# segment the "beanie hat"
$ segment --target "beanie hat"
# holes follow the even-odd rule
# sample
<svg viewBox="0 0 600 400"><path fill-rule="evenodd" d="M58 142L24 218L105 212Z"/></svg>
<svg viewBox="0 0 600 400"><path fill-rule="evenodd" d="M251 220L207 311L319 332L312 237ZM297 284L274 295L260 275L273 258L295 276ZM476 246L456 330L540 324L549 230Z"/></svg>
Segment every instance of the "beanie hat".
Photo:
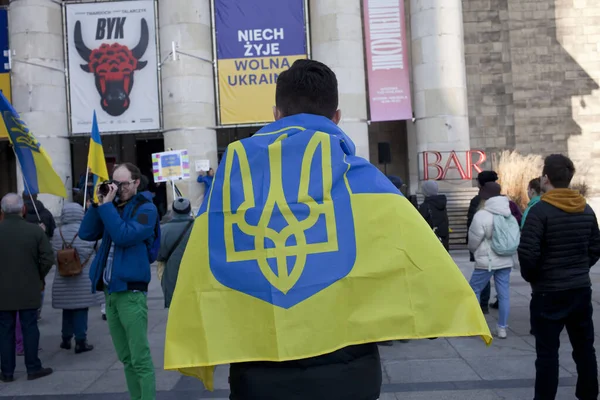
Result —
<svg viewBox="0 0 600 400"><path fill-rule="evenodd" d="M396 188L400 189L404 184L402 179L396 176L387 176L388 178L391 182Z"/></svg>
<svg viewBox="0 0 600 400"><path fill-rule="evenodd" d="M173 211L178 214L184 214L182 215L190 214L191 212L191 205L189 200L185 198L179 198L173 202Z"/></svg>
<svg viewBox="0 0 600 400"><path fill-rule="evenodd" d="M480 186L484 186L487 182L495 182L499 179L498 174L494 171L483 171L478 175L477 179Z"/></svg>
<svg viewBox="0 0 600 400"><path fill-rule="evenodd" d="M421 185L421 189L423 194L425 197L429 197L438 195L439 189L438 183L437 182L432 180L427 180L429 181L424 181Z"/></svg>
<svg viewBox="0 0 600 400"><path fill-rule="evenodd" d="M483 200L487 200L493 197L496 197L501 195L501 187L498 183L494 182L488 182L481 188L480 193L480 195Z"/></svg>

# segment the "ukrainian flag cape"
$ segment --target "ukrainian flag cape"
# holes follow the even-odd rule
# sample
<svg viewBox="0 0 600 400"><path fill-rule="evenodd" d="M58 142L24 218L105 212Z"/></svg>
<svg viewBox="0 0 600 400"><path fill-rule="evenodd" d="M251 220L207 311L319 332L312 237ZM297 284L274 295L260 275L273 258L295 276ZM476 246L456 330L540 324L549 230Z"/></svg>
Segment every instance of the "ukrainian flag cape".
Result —
<svg viewBox="0 0 600 400"><path fill-rule="evenodd" d="M195 222L180 269L176 288L169 313L166 336L165 368L200 378L210 391L213 387L213 370L215 365L249 361L281 361L306 358L328 353L349 345L395 339L465 336L481 336L489 344L492 337L474 294L461 272L418 212L377 168L355 154L354 144L333 122L323 117L303 114L282 119L264 128L250 138L230 144L223 158L210 191Z"/></svg>

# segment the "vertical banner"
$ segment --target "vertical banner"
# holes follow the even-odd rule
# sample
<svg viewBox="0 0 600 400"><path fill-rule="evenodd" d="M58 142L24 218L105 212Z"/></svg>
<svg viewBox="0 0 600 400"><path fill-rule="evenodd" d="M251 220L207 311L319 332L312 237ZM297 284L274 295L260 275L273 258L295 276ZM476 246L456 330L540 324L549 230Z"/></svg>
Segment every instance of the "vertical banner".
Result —
<svg viewBox="0 0 600 400"><path fill-rule="evenodd" d="M7 9L0 9L0 91L2 92L9 102L12 102L11 93L10 64L9 63L9 42L8 13ZM0 123L0 139L9 137L5 124Z"/></svg>
<svg viewBox="0 0 600 400"><path fill-rule="evenodd" d="M223 125L273 122L273 112L272 108L275 104L275 90L278 74L287 69L297 60L308 58L304 0L214 0L213 10L215 23L218 78L219 110L219 123Z"/></svg>
<svg viewBox="0 0 600 400"><path fill-rule="evenodd" d="M160 129L160 119L156 31L155 0L134 0L90 3L66 3L67 52L69 73L70 110L71 134L89 134L92 127L92 114L96 111L100 132L132 132L156 130Z"/></svg>
<svg viewBox="0 0 600 400"><path fill-rule="evenodd" d="M369 93L370 113L370 119L375 122L380 121L405 120L412 118L412 111L409 72L409 61L406 48L404 0L363 0L364 18Z"/></svg>

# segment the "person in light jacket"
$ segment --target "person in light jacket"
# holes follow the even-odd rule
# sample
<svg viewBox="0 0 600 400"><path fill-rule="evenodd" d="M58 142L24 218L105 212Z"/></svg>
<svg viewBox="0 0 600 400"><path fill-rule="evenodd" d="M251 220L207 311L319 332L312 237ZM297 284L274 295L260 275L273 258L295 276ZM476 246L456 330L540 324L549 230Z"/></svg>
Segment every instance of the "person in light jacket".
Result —
<svg viewBox="0 0 600 400"><path fill-rule="evenodd" d="M73 242L72 247L76 249L83 267L82 273L72 277L63 277L57 271L54 278L52 293L52 305L54 309L62 309L62 342L59 347L69 351L72 347L72 340L75 336L75 354L91 351L94 347L87 343L88 308L102 303L102 293L92 294L89 273L90 266L93 261L95 254L96 243L81 240L78 236L80 225L84 217L84 211L82 206L76 203L65 203L62 211L61 226L55 230L51 243L55 254L62 249L65 244L69 245Z"/></svg>
<svg viewBox="0 0 600 400"><path fill-rule="evenodd" d="M486 201L483 209L477 212L469 229L469 237L468 246L470 251L474 253L475 263L475 269L470 280L470 284L479 300L482 292L493 276L498 294L499 306L499 317L497 331L497 336L504 340L507 336L507 326L510 308L509 292L510 288L510 274L514 264L514 256L500 256L492 250L491 245L494 223L494 215L500 215L513 218L510 207L508 198L501 195L501 186L494 182L487 182L481 190L481 198Z"/></svg>

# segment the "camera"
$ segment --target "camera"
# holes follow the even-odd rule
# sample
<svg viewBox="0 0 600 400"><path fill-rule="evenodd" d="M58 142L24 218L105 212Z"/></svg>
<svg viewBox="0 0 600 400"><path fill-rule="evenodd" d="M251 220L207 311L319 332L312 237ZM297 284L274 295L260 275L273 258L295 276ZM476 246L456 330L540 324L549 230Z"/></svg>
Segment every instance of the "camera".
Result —
<svg viewBox="0 0 600 400"><path fill-rule="evenodd" d="M110 190L109 189L109 185L114 183L117 187L117 191L119 191L121 187L121 182L116 181L112 180L109 180L104 182L100 185L98 189L98 193L102 196L107 196Z"/></svg>

